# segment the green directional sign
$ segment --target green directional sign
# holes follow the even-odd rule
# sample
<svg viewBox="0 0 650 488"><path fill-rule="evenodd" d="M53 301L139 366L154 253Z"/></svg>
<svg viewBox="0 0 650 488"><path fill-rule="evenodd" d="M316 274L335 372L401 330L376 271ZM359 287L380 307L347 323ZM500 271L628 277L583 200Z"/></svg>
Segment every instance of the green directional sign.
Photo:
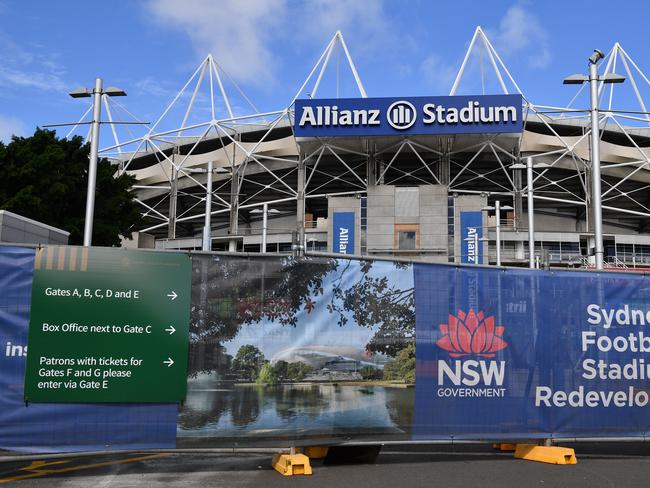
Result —
<svg viewBox="0 0 650 488"><path fill-rule="evenodd" d="M107 402L179 402L185 399L192 266L189 255L177 253L51 246L37 251L33 284L24 398L28 402L75 402L84 403Z"/></svg>

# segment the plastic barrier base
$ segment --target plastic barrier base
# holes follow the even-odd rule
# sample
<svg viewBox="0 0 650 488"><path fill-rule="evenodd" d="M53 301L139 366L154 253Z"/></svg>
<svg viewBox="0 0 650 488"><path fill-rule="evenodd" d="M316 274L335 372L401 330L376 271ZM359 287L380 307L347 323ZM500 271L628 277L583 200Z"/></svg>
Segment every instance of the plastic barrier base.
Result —
<svg viewBox="0 0 650 488"><path fill-rule="evenodd" d="M511 443L495 443L492 448L502 451L514 452L516 449L517 444Z"/></svg>
<svg viewBox="0 0 650 488"><path fill-rule="evenodd" d="M302 453L311 459L323 459L327 456L328 452L328 447L314 446L309 446L302 449Z"/></svg>
<svg viewBox="0 0 650 488"><path fill-rule="evenodd" d="M542 446L530 444L517 444L514 456L515 458L553 464L568 465L572 465L577 464L577 460L574 449L555 446Z"/></svg>
<svg viewBox="0 0 650 488"><path fill-rule="evenodd" d="M302 475L312 475L312 470L309 459L305 454L296 454L278 453L274 455L272 462L272 467L281 474L285 476Z"/></svg>

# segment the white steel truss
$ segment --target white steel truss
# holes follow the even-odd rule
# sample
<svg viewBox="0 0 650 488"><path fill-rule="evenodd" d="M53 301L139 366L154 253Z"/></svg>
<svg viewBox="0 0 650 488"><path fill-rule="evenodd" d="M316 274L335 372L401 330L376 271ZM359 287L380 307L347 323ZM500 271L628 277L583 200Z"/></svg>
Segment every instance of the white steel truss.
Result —
<svg viewBox="0 0 650 488"><path fill-rule="evenodd" d="M219 228L234 238L240 234L239 225L251 219L249 211L266 203L288 212L297 212L296 229L300 229L306 202L324 200L327 195L364 195L369 185L444 185L450 194L483 194L513 201L516 214L525 211L522 196L528 191L521 174L509 167L527 155L548 166L535 170L534 199L548 212L575 212L578 218L589 219L590 185L589 122L586 107L573 107L585 93L581 87L566 107L535 104L526 96L480 25L475 30L448 94L458 95L467 79L484 91L490 75L501 93L523 95L524 132L519 135L479 135L471 137L400 137L390 141L321 139L298 145L292 133L293 103L300 97L315 98L326 90L341 97L341 60L351 76L353 93L365 99L367 92L342 34L335 32L286 108L262 114L210 54L198 66L156 121L145 127L145 134L120 140L115 129L110 131L113 141L100 154L120 160L120 172L130 172L138 177L138 199L148 223L141 230L158 234L167 229L169 238L199 235L206 195L205 174L195 173L211 160L221 172L215 174L212 198L215 233ZM650 229L650 172L649 135L638 131L650 125L644 93L650 86L650 80L619 43L615 43L605 59L603 75L622 69L639 110L621 110L615 100L623 88L601 84L602 192L606 220L640 230ZM104 99L109 122L116 116L115 100ZM471 65L479 63L479 80ZM177 237L176 226L182 226Z"/></svg>

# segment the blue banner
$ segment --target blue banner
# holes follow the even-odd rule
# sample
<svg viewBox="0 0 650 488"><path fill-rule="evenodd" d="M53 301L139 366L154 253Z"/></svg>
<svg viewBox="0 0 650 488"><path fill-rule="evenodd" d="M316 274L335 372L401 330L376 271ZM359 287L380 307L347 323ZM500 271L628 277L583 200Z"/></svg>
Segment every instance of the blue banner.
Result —
<svg viewBox="0 0 650 488"><path fill-rule="evenodd" d="M465 211L460 214L461 237L461 263L468 264L483 264L483 244L482 240L483 236L482 216L482 212L478 211Z"/></svg>
<svg viewBox="0 0 650 488"><path fill-rule="evenodd" d="M298 137L366 136L443 134L516 133L523 131L522 116L522 95L477 95L475 96L447 96L380 98L318 99L300 99L295 102L294 135Z"/></svg>
<svg viewBox="0 0 650 488"><path fill-rule="evenodd" d="M169 448L176 446L176 432L177 404L156 405L32 404L25 405L23 391L27 350L27 336L35 250L15 247L0 247L0 449L35 452L74 451L116 449Z"/></svg>
<svg viewBox="0 0 650 488"><path fill-rule="evenodd" d="M416 401L413 437L417 439L451 438L462 439L509 439L560 436L571 437L645 436L650 426L650 288L644 275L555 272L458 268L429 265L414 265L416 322Z"/></svg>
<svg viewBox="0 0 650 488"><path fill-rule="evenodd" d="M346 254L353 255L355 251L355 212L334 212L333 217L333 237L332 252L339 254Z"/></svg>

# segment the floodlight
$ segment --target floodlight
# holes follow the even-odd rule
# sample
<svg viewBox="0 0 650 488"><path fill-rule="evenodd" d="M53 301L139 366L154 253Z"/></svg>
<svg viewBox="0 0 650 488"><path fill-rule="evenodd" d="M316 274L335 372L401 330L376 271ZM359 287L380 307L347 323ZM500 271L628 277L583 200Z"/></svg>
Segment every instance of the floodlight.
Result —
<svg viewBox="0 0 650 488"><path fill-rule="evenodd" d="M614 73L607 73L599 78L600 80L601 81L607 84L614 83L622 83L625 81L625 77L621 75Z"/></svg>
<svg viewBox="0 0 650 488"><path fill-rule="evenodd" d="M121 96L125 96L127 95L125 91L121 89L116 87L111 86L103 90L103 94L105 94L114 97Z"/></svg>
<svg viewBox="0 0 650 488"><path fill-rule="evenodd" d="M73 98L78 98L91 97L93 91L83 87L79 87L74 90L68 93Z"/></svg>
<svg viewBox="0 0 650 488"><path fill-rule="evenodd" d="M588 77L582 74L574 74L567 77L563 80L563 84L581 84L587 81L588 81Z"/></svg>

